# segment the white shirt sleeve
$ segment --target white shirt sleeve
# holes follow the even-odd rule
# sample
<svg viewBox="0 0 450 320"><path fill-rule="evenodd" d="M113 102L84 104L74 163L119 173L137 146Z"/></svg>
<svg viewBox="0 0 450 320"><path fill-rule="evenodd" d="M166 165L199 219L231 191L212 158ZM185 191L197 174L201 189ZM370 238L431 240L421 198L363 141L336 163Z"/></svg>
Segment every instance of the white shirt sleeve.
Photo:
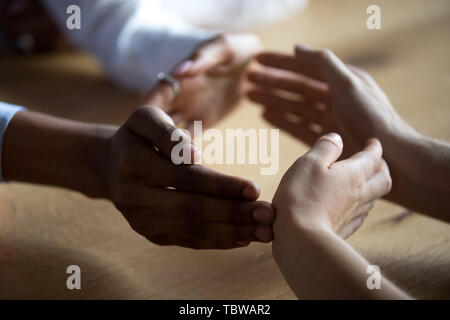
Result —
<svg viewBox="0 0 450 320"><path fill-rule="evenodd" d="M158 72L170 73L182 60L189 58L199 45L216 37L218 32L204 30L188 24L176 16L161 8L157 1L151 0L41 0L62 30L73 44L95 55L103 65L106 71L114 81L128 88L144 92L152 88L156 84ZM70 15L66 12L69 5L78 5L81 10L81 30L68 30L66 23L67 19Z"/></svg>
<svg viewBox="0 0 450 320"><path fill-rule="evenodd" d="M3 174L2 169L2 157L4 137L9 123L10 121L17 112L24 110L24 108L20 106L17 106L2 102L0 102L0 182L4 182Z"/></svg>
<svg viewBox="0 0 450 320"><path fill-rule="evenodd" d="M270 26L293 17L307 6L309 0L195 0L195 6L193 1L181 0L157 0L161 7L177 15L183 19L194 25L230 31L253 31L256 29L266 28Z"/></svg>

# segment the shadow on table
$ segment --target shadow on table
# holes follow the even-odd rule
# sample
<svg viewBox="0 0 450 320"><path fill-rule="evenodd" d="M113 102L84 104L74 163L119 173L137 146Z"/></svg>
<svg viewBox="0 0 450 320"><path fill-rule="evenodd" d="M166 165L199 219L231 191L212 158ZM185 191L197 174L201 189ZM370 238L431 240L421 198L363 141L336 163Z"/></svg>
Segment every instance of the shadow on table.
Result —
<svg viewBox="0 0 450 320"><path fill-rule="evenodd" d="M44 243L18 243L11 244L0 240L0 299L125 299L131 295L130 288L126 288L121 284L126 283L118 273L111 270L111 266L100 260L94 255L88 253L66 248L49 246ZM81 270L81 290L69 290L66 284L67 278L71 275L66 272L68 265L78 265Z"/></svg>

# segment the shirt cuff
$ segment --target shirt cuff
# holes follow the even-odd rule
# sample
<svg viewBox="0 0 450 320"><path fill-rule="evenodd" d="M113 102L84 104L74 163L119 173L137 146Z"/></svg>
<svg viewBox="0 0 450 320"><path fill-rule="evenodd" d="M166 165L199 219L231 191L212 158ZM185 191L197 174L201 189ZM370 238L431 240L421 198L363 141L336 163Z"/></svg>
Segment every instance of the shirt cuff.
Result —
<svg viewBox="0 0 450 320"><path fill-rule="evenodd" d="M0 182L4 182L5 181L3 177L2 166L2 160L3 156L2 155L4 138L8 125L10 121L14 116L17 112L25 110L25 108L23 107L10 104L2 102L0 102Z"/></svg>
<svg viewBox="0 0 450 320"><path fill-rule="evenodd" d="M127 41L127 45L123 47L117 59L113 65L114 67L110 72L114 80L123 86L143 93L147 92L156 85L158 80L157 76L161 72L168 74L172 72L175 67L184 60L189 59L198 47L218 36L219 32L200 32L196 34L186 35L167 32L161 37L157 47L152 44L151 40L156 41L153 34L145 30L134 33Z"/></svg>

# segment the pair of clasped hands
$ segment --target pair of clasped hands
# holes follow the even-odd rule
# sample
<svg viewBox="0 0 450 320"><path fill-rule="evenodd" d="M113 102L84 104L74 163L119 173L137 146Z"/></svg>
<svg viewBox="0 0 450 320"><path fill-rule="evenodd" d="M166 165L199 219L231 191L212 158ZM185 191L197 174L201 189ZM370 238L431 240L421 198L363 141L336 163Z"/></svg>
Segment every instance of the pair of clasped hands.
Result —
<svg viewBox="0 0 450 320"><path fill-rule="evenodd" d="M103 171L107 181L108 197L123 214L133 229L153 243L160 245L175 245L196 249L229 249L246 246L253 241L268 243L274 239L274 251L284 251L283 246L290 246L298 230L321 230L334 233L344 238L357 230L376 200L391 191L391 180L388 167L382 157L382 146L376 137L382 130L402 124L385 95L368 74L356 68L345 64L329 51L316 51L303 46L296 46L293 54L260 52L260 44L254 36L220 36L199 49L192 58L181 63L172 73L180 82L181 92L175 98L171 86L161 82L148 96L145 106L136 109L127 122L110 137L108 162ZM171 141L172 133L181 125L188 127L195 120L202 120L205 126L213 124L233 108L244 94L263 107L263 116L269 122L311 146L310 150L296 161L285 174L271 203L257 200L261 191L255 183L242 178L225 175L197 164L175 166L171 161L171 150L179 141ZM185 132L180 132L194 158L198 150ZM290 92L290 97L279 95L281 91ZM298 115L299 122L286 115Z"/></svg>

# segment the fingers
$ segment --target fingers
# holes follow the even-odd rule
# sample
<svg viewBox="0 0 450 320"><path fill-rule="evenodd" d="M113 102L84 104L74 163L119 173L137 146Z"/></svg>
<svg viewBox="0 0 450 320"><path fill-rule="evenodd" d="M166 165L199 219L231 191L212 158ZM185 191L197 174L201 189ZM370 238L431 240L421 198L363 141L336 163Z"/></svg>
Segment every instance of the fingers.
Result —
<svg viewBox="0 0 450 320"><path fill-rule="evenodd" d="M221 36L203 45L194 55L191 60L186 61L180 64L172 73L175 77L192 77L210 70L227 63L232 57L232 53Z"/></svg>
<svg viewBox="0 0 450 320"><path fill-rule="evenodd" d="M306 46L302 45L297 45L295 48L295 55L297 59L303 63L309 63L314 64L315 74L310 75L313 77L324 81L332 85L344 85L353 84L357 78L345 64L330 50L312 50Z"/></svg>
<svg viewBox="0 0 450 320"><path fill-rule="evenodd" d="M211 222L241 224L271 224L275 218L275 214L270 204L260 201L250 201L228 200L200 194L195 194L172 190L144 187L131 187L116 201L116 205L120 210L131 207L136 208L145 208L144 215L141 216L144 220L156 215L160 215L177 219L181 221Z"/></svg>
<svg viewBox="0 0 450 320"><path fill-rule="evenodd" d="M183 190L189 192L201 193L220 197L226 199L239 199L256 200L260 194L260 189L258 185L248 180L238 177L226 175L200 165L192 165L188 166L180 166L172 167L172 173L166 178L170 185L178 190Z"/></svg>
<svg viewBox="0 0 450 320"><path fill-rule="evenodd" d="M167 159L172 159L172 152L177 144L180 150L186 150L190 155L190 164L198 156L199 151L192 141L187 133L182 130L177 128L171 118L159 108L152 106L144 106L137 109L127 121L126 126L129 130L157 148ZM177 156L183 156L178 154Z"/></svg>
<svg viewBox="0 0 450 320"><path fill-rule="evenodd" d="M319 68L315 60L312 55L303 55L299 57L290 54L270 52L266 52L258 55L256 58L258 62L265 66L284 70L301 74L314 79L323 81L323 77Z"/></svg>
<svg viewBox="0 0 450 320"><path fill-rule="evenodd" d="M320 102L325 103L327 99L327 95L328 91L327 86L323 83L300 75L290 76L286 73L282 73L276 70L270 69L262 71L253 71L248 74L248 79L253 83L268 88L274 88L300 94L308 101Z"/></svg>
<svg viewBox="0 0 450 320"><path fill-rule="evenodd" d="M343 85L354 84L357 78L347 66L329 50L312 50L303 45L297 45L295 48L295 56L289 55L290 54L268 52L257 55L257 61L266 66L293 72L304 75L308 77L334 85Z"/></svg>
<svg viewBox="0 0 450 320"><path fill-rule="evenodd" d="M130 150L128 158L122 160L128 164L123 163L124 170L130 171L140 177L140 182L156 187L170 187L182 191L197 193L214 196L226 199L239 199L256 200L260 194L260 189L258 185L244 178L226 175L200 165L175 165L154 151L148 148L142 143L135 145L134 150Z"/></svg>
<svg viewBox="0 0 450 320"><path fill-rule="evenodd" d="M340 156L342 154L343 146L343 142L341 137L336 133L329 133L319 138L310 150L306 155L308 157L312 157L325 168L329 168Z"/></svg>
<svg viewBox="0 0 450 320"><path fill-rule="evenodd" d="M129 207L125 204L117 207L123 212L133 229L140 234L146 237L161 234L170 234L224 242L238 241L243 242L257 241L268 242L272 240L273 236L270 224L274 221L274 211L269 203L263 202L228 201L200 195L193 195L175 191L151 189L151 191L142 189L136 190L126 200L132 203L134 207ZM141 197L145 194L146 198Z"/></svg>
<svg viewBox="0 0 450 320"><path fill-rule="evenodd" d="M210 240L216 242L232 242L236 243L236 241L243 242L270 242L273 238L271 231L271 227L266 225L234 224L225 223L207 222L198 223L192 222L191 223L178 219L161 216L157 216L150 219L140 219L133 221L132 226L135 231L146 237L162 234L169 234L177 236L186 237L202 240Z"/></svg>
<svg viewBox="0 0 450 320"><path fill-rule="evenodd" d="M362 192L362 198L367 201L371 201L382 197L390 192L392 185L392 181L388 167L385 161L382 159L379 170L371 177L363 187Z"/></svg>
<svg viewBox="0 0 450 320"><path fill-rule="evenodd" d="M276 110L280 112L288 112L296 114L302 117L305 121L320 124L323 122L324 112L313 106L309 104L291 100L269 93L264 92L257 90L251 90L248 94L248 96L252 101L262 105L268 108Z"/></svg>
<svg viewBox="0 0 450 320"><path fill-rule="evenodd" d="M264 119L273 125L285 131L291 135L309 145L311 145L319 138L319 134L309 128L307 124L303 123L294 122L289 119L288 114L279 110L275 110L272 108L265 110L263 114Z"/></svg>
<svg viewBox="0 0 450 320"><path fill-rule="evenodd" d="M375 174L378 170L382 162L382 149L381 144L378 139L372 138L367 141L364 150L357 153L345 160L336 163L336 165L341 166L349 166L356 175L358 178L360 173L362 173L360 180L365 182Z"/></svg>

